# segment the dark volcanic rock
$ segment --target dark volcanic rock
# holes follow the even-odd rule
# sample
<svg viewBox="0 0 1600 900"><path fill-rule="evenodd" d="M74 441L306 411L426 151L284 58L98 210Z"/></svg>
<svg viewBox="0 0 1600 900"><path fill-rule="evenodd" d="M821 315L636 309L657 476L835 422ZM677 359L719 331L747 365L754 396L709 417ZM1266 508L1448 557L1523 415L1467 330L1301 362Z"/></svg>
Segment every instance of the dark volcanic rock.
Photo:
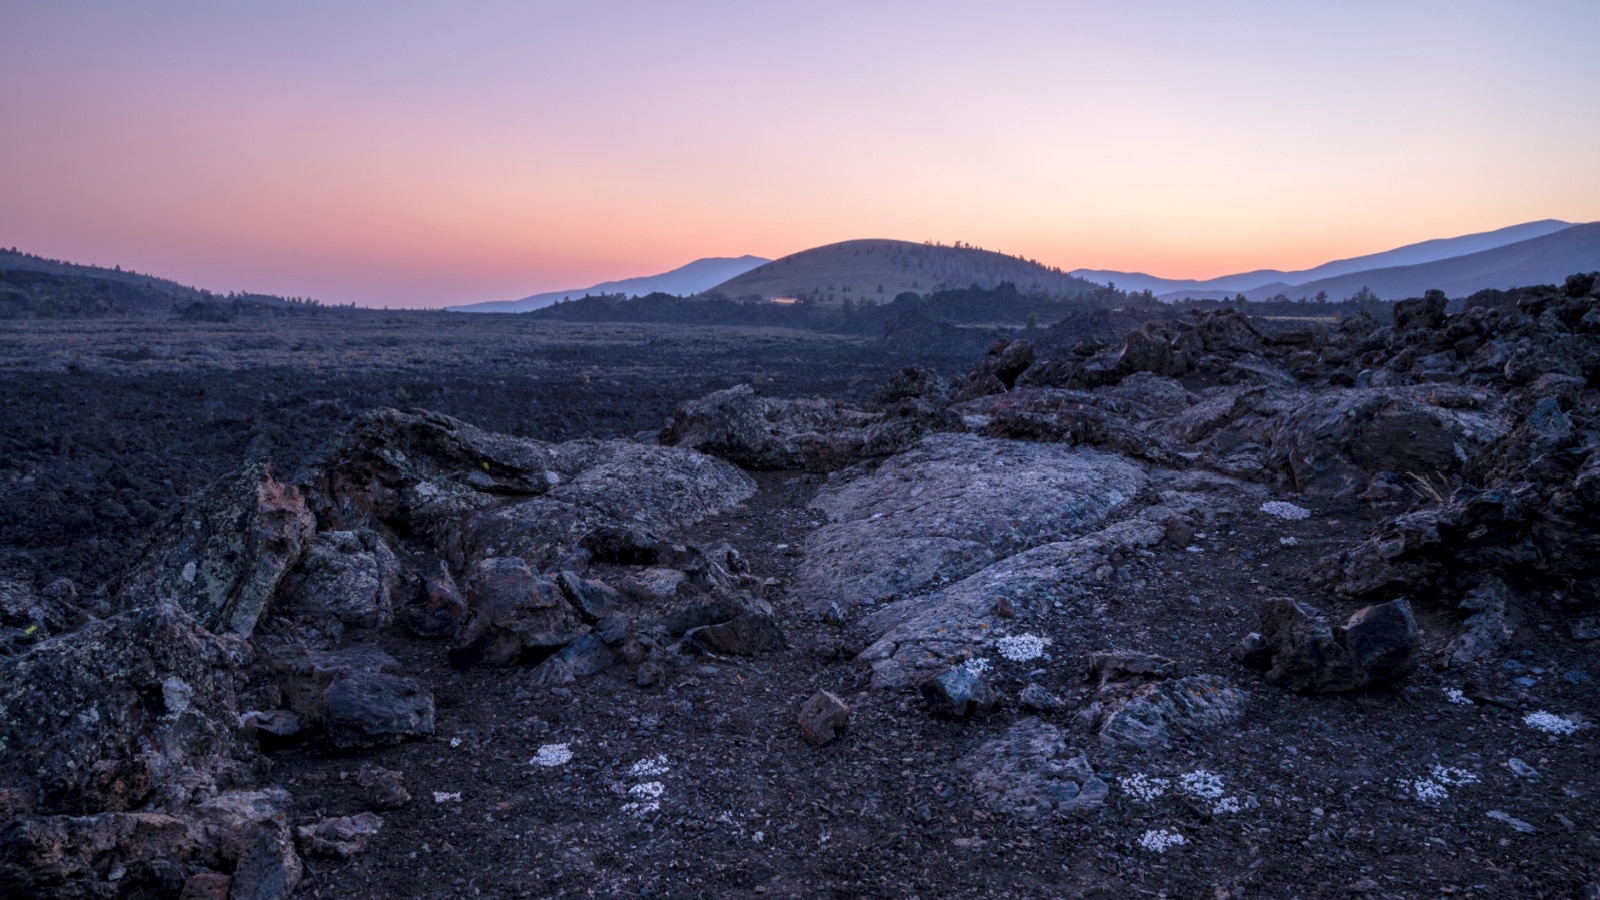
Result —
<svg viewBox="0 0 1600 900"><path fill-rule="evenodd" d="M846 726L852 714L852 708L838 697L828 691L819 691L802 704L798 716L798 723L803 737L812 744L821 746L834 739L838 731Z"/></svg>
<svg viewBox="0 0 1600 900"><path fill-rule="evenodd" d="M786 643L782 630L769 612L751 610L723 623L690 629L684 636L685 642L702 652L711 654L749 656L779 650L785 647Z"/></svg>
<svg viewBox="0 0 1600 900"><path fill-rule="evenodd" d="M1110 790L1082 754L1068 749L1061 730L1030 716L1014 724L1001 736L985 743L960 761L959 768L971 776L974 793L980 802L996 812L1026 820L1088 812L1103 806Z"/></svg>
<svg viewBox="0 0 1600 900"><path fill-rule="evenodd" d="M964 717L991 710L999 701L999 694L980 673L965 664L950 667L943 672L924 680L918 687L923 699L936 713L954 717Z"/></svg>
<svg viewBox="0 0 1600 900"><path fill-rule="evenodd" d="M363 851L383 827L383 818L366 811L351 817L328 818L296 829L297 843L306 854L346 860Z"/></svg>
<svg viewBox="0 0 1600 900"><path fill-rule="evenodd" d="M377 673L356 671L336 676L329 686L324 714L324 725L331 743L341 749L363 748L396 743L429 735L434 731L434 705L431 691L418 680Z"/></svg>
<svg viewBox="0 0 1600 900"><path fill-rule="evenodd" d="M460 666L509 666L518 663L526 652L546 651L565 646L584 633L585 628L566 601L552 578L534 573L521 558L486 558L475 564L470 573L467 590L469 613L451 647L450 656L452 664Z"/></svg>
<svg viewBox="0 0 1600 900"><path fill-rule="evenodd" d="M254 465L204 491L157 539L153 551L120 583L115 592L117 608L130 609L168 600L180 604L205 629L249 636L271 600L278 585L301 555L302 547L314 529L314 520L296 486L276 482L268 466Z"/></svg>
<svg viewBox="0 0 1600 900"><path fill-rule="evenodd" d="M1262 603L1260 638L1238 654L1241 659L1259 663L1263 656L1271 663L1265 677L1269 682L1294 691L1320 693L1359 690L1391 683L1408 675L1417 665L1421 642L1408 602L1401 599L1357 611L1344 625L1331 626L1290 599L1279 598Z"/></svg>
<svg viewBox="0 0 1600 900"><path fill-rule="evenodd" d="M0 824L0 892L13 897L101 897L123 892L147 891L154 895L176 896L187 878L186 864L201 852L191 825L181 818L165 814L112 812L82 817L56 816L39 819L19 819ZM104 878L115 865L124 869L119 884L106 891Z"/></svg>
<svg viewBox="0 0 1600 900"><path fill-rule="evenodd" d="M1100 728L1100 740L1105 745L1150 749L1167 746L1178 736L1195 736L1235 721L1243 714L1247 700L1247 694L1231 685L1226 679L1212 675L1199 675L1156 682L1137 690L1127 698L1113 703L1104 714Z"/></svg>
<svg viewBox="0 0 1600 900"><path fill-rule="evenodd" d="M243 752L236 739L235 673L247 659L248 647L236 639L215 636L203 630L176 604L163 603L96 622L8 660L0 667L0 786L28 791L40 811L93 812L135 809L152 795L172 803L210 785L218 770L230 766L233 755Z"/></svg>
<svg viewBox="0 0 1600 900"><path fill-rule="evenodd" d="M346 628L374 628L389 624L394 618L393 596L399 576L399 562L382 538L371 531L336 531L317 533L306 543L300 563L283 584L281 603L285 614L316 625L336 635Z"/></svg>
<svg viewBox="0 0 1600 900"><path fill-rule="evenodd" d="M425 638L447 638L455 635L467 618L468 606L445 563L437 562L433 571L426 579L422 596L402 610L400 617L402 622L412 633Z"/></svg>
<svg viewBox="0 0 1600 900"><path fill-rule="evenodd" d="M384 810L397 809L402 807L410 801L410 794L405 786L403 773L396 770L390 770L371 764L364 763L359 770L358 784L365 792L367 802L374 808Z"/></svg>

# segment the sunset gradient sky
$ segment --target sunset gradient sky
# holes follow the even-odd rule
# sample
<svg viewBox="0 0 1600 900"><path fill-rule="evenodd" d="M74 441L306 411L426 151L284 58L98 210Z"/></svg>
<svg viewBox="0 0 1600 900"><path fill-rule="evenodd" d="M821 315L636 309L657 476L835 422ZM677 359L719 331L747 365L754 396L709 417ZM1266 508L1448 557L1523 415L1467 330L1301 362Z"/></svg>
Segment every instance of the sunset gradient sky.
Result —
<svg viewBox="0 0 1600 900"><path fill-rule="evenodd" d="M1170 277L1207 277L1256 267L1297 268L1408 243L1544 218L1600 220L1600 3L1593 0L1314 2L739 2L114 2L5 0L0 14L0 247L159 274L215 290L247 289L369 305L432 306L516 297L670 269L697 257L782 254L860 236L967 242L1067 267L1135 269Z"/></svg>

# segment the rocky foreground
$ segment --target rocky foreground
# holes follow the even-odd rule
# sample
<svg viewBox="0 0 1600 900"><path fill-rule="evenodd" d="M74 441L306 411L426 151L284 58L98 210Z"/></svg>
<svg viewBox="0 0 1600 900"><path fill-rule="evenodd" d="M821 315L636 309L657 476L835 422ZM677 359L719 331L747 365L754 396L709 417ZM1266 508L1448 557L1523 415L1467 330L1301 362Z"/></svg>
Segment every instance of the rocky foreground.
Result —
<svg viewBox="0 0 1600 900"><path fill-rule="evenodd" d="M1585 276L1450 315L1442 295L1396 304L1391 323L1360 316L1292 332L1228 311L1138 329L1114 343L1002 342L963 380L908 368L864 405L768 398L741 386L684 405L656 439L554 443L497 435L428 411L373 410L293 476L256 465L212 487L157 535L140 563L106 586L0 584L0 886L21 897L548 896L552 895L795 896L1580 896L1600 890L1593 659L1600 633L1600 289Z"/></svg>

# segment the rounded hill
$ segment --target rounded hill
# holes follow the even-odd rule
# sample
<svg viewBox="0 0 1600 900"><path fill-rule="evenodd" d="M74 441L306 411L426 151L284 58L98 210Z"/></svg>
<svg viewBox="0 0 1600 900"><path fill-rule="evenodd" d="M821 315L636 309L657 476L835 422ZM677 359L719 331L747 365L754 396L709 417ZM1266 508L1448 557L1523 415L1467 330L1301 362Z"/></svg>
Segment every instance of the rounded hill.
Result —
<svg viewBox="0 0 1600 900"><path fill-rule="evenodd" d="M769 262L714 287L708 293L719 293L733 299L796 300L825 304L867 300L886 301L905 291L922 293L975 286L987 290L1007 281L1026 294L1041 294L1057 297L1074 297L1097 290L1098 286L1036 261L962 244L948 245L865 238L816 247Z"/></svg>

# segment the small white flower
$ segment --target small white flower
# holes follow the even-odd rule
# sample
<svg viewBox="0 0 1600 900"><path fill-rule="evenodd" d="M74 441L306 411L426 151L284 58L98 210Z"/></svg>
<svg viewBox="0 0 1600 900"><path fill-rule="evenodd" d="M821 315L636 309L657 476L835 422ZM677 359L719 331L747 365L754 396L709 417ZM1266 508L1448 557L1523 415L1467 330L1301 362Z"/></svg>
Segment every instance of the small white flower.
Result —
<svg viewBox="0 0 1600 900"><path fill-rule="evenodd" d="M1536 712L1528 714L1523 717L1524 724L1533 729L1550 734L1559 735L1567 735L1575 732L1580 728L1579 724L1569 719L1541 710Z"/></svg>
<svg viewBox="0 0 1600 900"><path fill-rule="evenodd" d="M1297 546L1299 542L1297 538L1293 536L1286 536L1278 538L1278 543L1283 546Z"/></svg>
<svg viewBox="0 0 1600 900"><path fill-rule="evenodd" d="M643 759L635 763L630 770L630 777L649 777L663 775L670 771L666 755L658 755L652 758Z"/></svg>
<svg viewBox="0 0 1600 900"><path fill-rule="evenodd" d="M435 803L457 802L461 802L461 792L445 792L433 791L433 798Z"/></svg>
<svg viewBox="0 0 1600 900"><path fill-rule="evenodd" d="M1147 776L1141 773L1136 773L1120 780L1120 785L1127 793L1144 802L1149 802L1165 793L1170 784L1167 779Z"/></svg>
<svg viewBox="0 0 1600 900"><path fill-rule="evenodd" d="M1238 799L1233 797L1224 797L1214 806L1212 811L1214 815L1231 814L1240 812L1242 807Z"/></svg>
<svg viewBox="0 0 1600 900"><path fill-rule="evenodd" d="M1165 853L1169 847L1183 845L1187 843L1186 839L1180 834L1167 829L1160 829L1147 831L1139 838L1139 845L1145 849L1158 853Z"/></svg>
<svg viewBox="0 0 1600 900"><path fill-rule="evenodd" d="M1047 638L1026 634L1001 637L996 644L996 648L1000 654L1008 660L1016 662L1028 661L1043 656L1045 647L1050 643Z"/></svg>
<svg viewBox="0 0 1600 900"><path fill-rule="evenodd" d="M1463 705L1473 705L1473 701L1464 695L1463 691L1457 688L1445 688L1444 693L1446 698L1449 703Z"/></svg>
<svg viewBox="0 0 1600 900"><path fill-rule="evenodd" d="M1199 769L1179 777L1179 787L1185 793L1201 799L1215 800L1221 798L1223 793L1223 783L1221 777L1213 774L1203 769Z"/></svg>
<svg viewBox="0 0 1600 900"><path fill-rule="evenodd" d="M452 749L460 747L463 741L460 737L452 737L450 740L450 746Z"/></svg>
<svg viewBox="0 0 1600 900"><path fill-rule="evenodd" d="M1310 510L1282 501L1269 501L1262 504L1260 508L1263 513L1282 519L1292 521L1304 520L1310 516Z"/></svg>
<svg viewBox="0 0 1600 900"><path fill-rule="evenodd" d="M991 664L987 658L978 657L966 660L963 664L965 668L976 675L981 675L990 670Z"/></svg>
<svg viewBox="0 0 1600 900"><path fill-rule="evenodd" d="M539 749L535 758L530 760L530 764L545 767L554 767L563 765L572 759L573 754L568 744L564 743L542 745Z"/></svg>
<svg viewBox="0 0 1600 900"><path fill-rule="evenodd" d="M1196 545L1190 545L1184 549L1189 553L1200 554L1204 552L1203 548Z"/></svg>
<svg viewBox="0 0 1600 900"><path fill-rule="evenodd" d="M641 817L659 811L660 807L659 801L645 801L641 802L631 802L626 804L621 808L624 813L632 814Z"/></svg>

